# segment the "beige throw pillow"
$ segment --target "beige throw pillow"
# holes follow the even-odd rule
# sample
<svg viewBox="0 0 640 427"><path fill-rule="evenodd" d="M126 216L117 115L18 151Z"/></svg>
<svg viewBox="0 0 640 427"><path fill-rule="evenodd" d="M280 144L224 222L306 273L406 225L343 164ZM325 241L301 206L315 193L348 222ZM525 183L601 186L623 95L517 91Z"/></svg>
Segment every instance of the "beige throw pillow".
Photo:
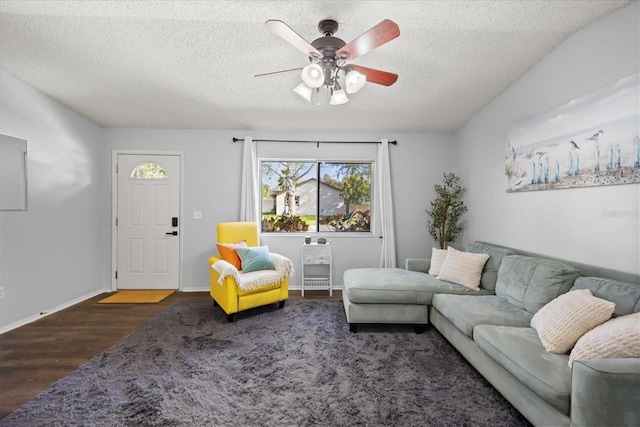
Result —
<svg viewBox="0 0 640 427"><path fill-rule="evenodd" d="M584 334L577 342L570 354L569 359L569 366L572 366L574 360L596 359L607 358L640 358L640 313L634 313L632 314L623 316L612 319L598 326Z"/></svg>
<svg viewBox="0 0 640 427"><path fill-rule="evenodd" d="M462 285L474 290L479 290L479 287L482 271L485 264L490 257L488 254L480 253L474 253L459 251L449 246L446 257L438 275L438 279L447 281Z"/></svg>
<svg viewBox="0 0 640 427"><path fill-rule="evenodd" d="M580 337L590 330L611 318L615 308L615 303L595 297L589 289L582 289L568 292L554 299L540 309L533 317L530 325L537 330L540 340L548 352L562 354L568 352L576 343Z"/></svg>
<svg viewBox="0 0 640 427"><path fill-rule="evenodd" d="M446 257L448 252L446 249L439 249L434 247L432 250L432 255L429 269L428 274L436 276L438 275Z"/></svg>

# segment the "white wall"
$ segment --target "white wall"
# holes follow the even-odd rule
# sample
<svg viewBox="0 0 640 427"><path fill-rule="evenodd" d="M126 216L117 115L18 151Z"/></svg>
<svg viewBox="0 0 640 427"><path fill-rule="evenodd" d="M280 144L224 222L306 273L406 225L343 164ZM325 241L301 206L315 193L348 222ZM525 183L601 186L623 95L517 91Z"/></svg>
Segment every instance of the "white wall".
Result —
<svg viewBox="0 0 640 427"><path fill-rule="evenodd" d="M423 257L428 255L433 242L426 232L426 215L424 211L433 195L433 183L440 180L443 172L450 169L453 138L450 134L421 134L303 133L160 129L104 129L107 150L155 150L182 151L184 155L184 172L183 289L209 289L208 257L215 253L216 223L239 220L242 142L233 143L231 138L249 135L256 139L270 139L376 141L384 137L398 141L398 146L390 146L390 153L395 211L397 248L397 261L400 266L406 257ZM258 154L259 158L280 158L338 160L375 160L377 144L319 144L258 142ZM334 249L334 284L341 287L343 270L352 267L375 267L379 266L380 240L377 232L375 236L348 237L335 234L326 234ZM261 240L273 251L290 257L299 271L299 255L303 234L265 235ZM107 193L111 191L110 170L104 178ZM202 211L202 220L193 220L192 211ZM292 288L299 287L299 275L292 279Z"/></svg>
<svg viewBox="0 0 640 427"><path fill-rule="evenodd" d="M0 133L28 140L28 211L0 211L0 286L5 287L5 298L0 301L0 332L13 323L39 317L41 312L47 312L107 288L110 270L103 260L109 255L104 244L105 221L109 221L104 209L104 187L101 179L105 158L102 149L103 132L101 128L4 72L0 70Z"/></svg>
<svg viewBox="0 0 640 427"><path fill-rule="evenodd" d="M468 223L464 236L465 242L484 240L538 253L637 274L640 272L639 231L640 184L512 193L505 193L504 170L505 137L508 126L514 122L563 103L639 71L640 57L640 3L635 3L578 32L559 47L486 107L455 134L457 149L464 181L468 189L466 200L469 206ZM606 216L605 211L619 212L620 216Z"/></svg>

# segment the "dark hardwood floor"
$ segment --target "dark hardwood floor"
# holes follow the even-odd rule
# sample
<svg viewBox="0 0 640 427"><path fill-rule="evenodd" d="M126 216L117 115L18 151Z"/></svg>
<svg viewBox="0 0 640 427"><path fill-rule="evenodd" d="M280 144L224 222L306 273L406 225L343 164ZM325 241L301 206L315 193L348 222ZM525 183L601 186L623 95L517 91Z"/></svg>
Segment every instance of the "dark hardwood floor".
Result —
<svg viewBox="0 0 640 427"><path fill-rule="evenodd" d="M37 321L0 335L0 420L17 409L51 386L56 381L66 376L169 307L180 302L197 301L213 302L207 291L188 293L178 292L158 304L97 304L98 301L109 295L105 293L43 318ZM306 291L304 299L330 299L328 291ZM302 299L299 291L290 291L290 299ZM341 299L341 291L334 291L332 299Z"/></svg>

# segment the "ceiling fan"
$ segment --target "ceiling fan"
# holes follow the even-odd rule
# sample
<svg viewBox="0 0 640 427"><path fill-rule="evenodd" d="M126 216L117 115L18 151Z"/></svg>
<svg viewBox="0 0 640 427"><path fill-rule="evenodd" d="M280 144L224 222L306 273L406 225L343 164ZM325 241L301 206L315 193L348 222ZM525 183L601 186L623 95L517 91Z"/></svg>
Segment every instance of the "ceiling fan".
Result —
<svg viewBox="0 0 640 427"><path fill-rule="evenodd" d="M308 56L310 64L304 67L255 75L256 77L298 70L302 70L301 75L303 81L293 91L310 102L314 88L317 94L324 85L330 95L330 104L337 105L348 102L347 94L355 93L362 88L367 81L386 86L390 86L396 82L398 75L393 73L352 64L351 61L384 44L398 37L400 33L398 25L387 18L347 44L342 40L334 36L338 29L338 22L330 19L320 21L318 28L323 36L309 43L281 20L269 20L264 24L277 35Z"/></svg>

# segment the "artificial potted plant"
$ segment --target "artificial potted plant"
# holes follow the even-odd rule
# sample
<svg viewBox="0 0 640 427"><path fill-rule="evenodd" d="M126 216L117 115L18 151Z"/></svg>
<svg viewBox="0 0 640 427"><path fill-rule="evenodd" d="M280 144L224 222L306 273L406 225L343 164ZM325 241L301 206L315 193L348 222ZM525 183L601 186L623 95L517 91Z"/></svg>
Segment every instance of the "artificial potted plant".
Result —
<svg viewBox="0 0 640 427"><path fill-rule="evenodd" d="M443 185L434 185L437 197L430 202L430 209L425 210L430 217L427 221L427 228L429 233L433 239L438 241L441 249L445 250L447 243L455 241L462 229L459 222L462 214L467 211L467 208L462 200L462 196L467 189L459 184L460 179L455 173L444 173Z"/></svg>

